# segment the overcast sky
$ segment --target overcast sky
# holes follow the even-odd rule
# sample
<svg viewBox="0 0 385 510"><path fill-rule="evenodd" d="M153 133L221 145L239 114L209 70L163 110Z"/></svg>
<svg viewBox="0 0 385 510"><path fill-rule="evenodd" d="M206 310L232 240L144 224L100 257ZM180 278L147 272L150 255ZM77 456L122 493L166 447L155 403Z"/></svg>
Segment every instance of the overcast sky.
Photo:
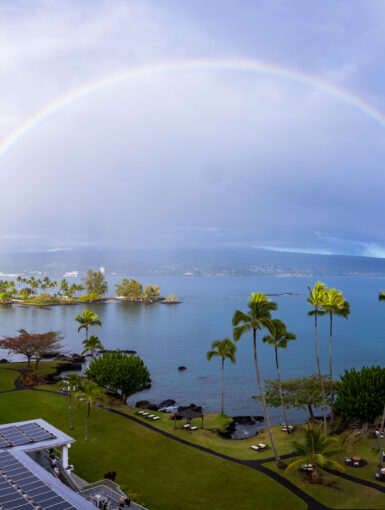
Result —
<svg viewBox="0 0 385 510"><path fill-rule="evenodd" d="M318 89L271 76L233 71L196 70L160 73L139 77L91 94L61 110L21 137L0 159L1 206L0 239L3 248L53 249L86 246L126 248L183 248L268 247L276 249L324 253L339 253L385 256L384 206L385 172L385 127L354 107ZM325 0L321 2L305 0L140 0L72 1L0 0L0 139L56 98L91 81L134 67L165 61L206 58L254 59L310 75L351 92L385 113L385 2L381 0Z"/></svg>

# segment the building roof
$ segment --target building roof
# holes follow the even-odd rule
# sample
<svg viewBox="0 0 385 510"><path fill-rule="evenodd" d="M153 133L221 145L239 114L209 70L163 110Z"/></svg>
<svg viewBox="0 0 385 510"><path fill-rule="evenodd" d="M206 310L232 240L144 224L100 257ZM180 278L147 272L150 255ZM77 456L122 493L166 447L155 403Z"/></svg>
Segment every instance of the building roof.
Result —
<svg viewBox="0 0 385 510"><path fill-rule="evenodd" d="M29 456L28 452L53 448L57 448L64 445L70 446L75 440L66 434L41 419L0 425L0 510L95 510L95 506L64 484L52 474L42 467Z"/></svg>

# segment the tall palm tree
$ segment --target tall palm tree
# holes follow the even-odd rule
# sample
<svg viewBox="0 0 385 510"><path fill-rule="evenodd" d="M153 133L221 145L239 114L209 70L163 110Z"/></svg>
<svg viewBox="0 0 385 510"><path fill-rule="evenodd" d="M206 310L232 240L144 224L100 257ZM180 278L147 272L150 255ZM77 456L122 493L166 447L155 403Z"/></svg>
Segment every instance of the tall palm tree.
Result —
<svg viewBox="0 0 385 510"><path fill-rule="evenodd" d="M85 329L86 333L86 340L88 340L88 328L91 326L97 326L95 325L101 326L101 322L98 317L98 315L90 310L84 310L82 315L79 314L75 319L80 325L78 328L79 333L81 329Z"/></svg>
<svg viewBox="0 0 385 510"><path fill-rule="evenodd" d="M80 390L77 395L78 407L82 406L86 407L85 430L85 434L84 441L87 441L88 437L88 422L91 410L96 400L103 401L104 399L104 390L92 381L88 381L88 382L81 385Z"/></svg>
<svg viewBox="0 0 385 510"><path fill-rule="evenodd" d="M218 340L214 341L211 345L212 350L207 352L207 360L211 361L212 357L221 357L222 361L222 387L221 410L221 414L224 415L224 364L227 357L232 363L236 362L235 354L237 347L228 337L222 340Z"/></svg>
<svg viewBox="0 0 385 510"><path fill-rule="evenodd" d="M67 376L65 380L62 381L60 385L61 389L65 389L68 393L69 397L69 407L68 411L69 429L73 431L72 418L72 397L74 393L78 390L81 380L78 374L72 372Z"/></svg>
<svg viewBox="0 0 385 510"><path fill-rule="evenodd" d="M334 397L333 378L332 365L332 349L333 327L333 316L338 316L347 319L350 313L350 304L343 298L342 292L338 291L334 288L326 290L324 303L322 305L322 309L329 315L330 321L330 394L332 406L331 407L331 424L335 423L334 422L334 413L333 409Z"/></svg>
<svg viewBox="0 0 385 510"><path fill-rule="evenodd" d="M281 348L287 349L287 345L289 341L296 340L296 335L287 331L284 323L278 319L274 319L269 323L267 324L267 328L270 334L263 337L262 341L269 344L273 346L275 350L275 354L276 366L278 376L279 390L282 409L287 433L290 434L290 430L287 418L282 392L282 385L281 381L279 364L278 359L278 349Z"/></svg>
<svg viewBox="0 0 385 510"><path fill-rule="evenodd" d="M94 335L91 335L89 339L85 339L82 343L84 347L84 348L81 354L83 355L87 353L91 353L92 357L94 358L97 349L98 350L100 351L105 349L98 337Z"/></svg>
<svg viewBox="0 0 385 510"><path fill-rule="evenodd" d="M315 345L317 364L321 388L323 413L324 430L324 434L327 435L327 426L326 405L326 401L323 377L321 371L319 356L318 345L318 326L317 322L318 316L324 315L325 312L322 307L325 301L326 286L322 282L317 282L312 290L308 285L309 295L307 301L314 309L307 313L310 316L314 316L315 320Z"/></svg>
<svg viewBox="0 0 385 510"><path fill-rule="evenodd" d="M271 312L278 309L277 304L271 301L262 293L257 293L252 293L249 300L247 314L237 309L234 313L232 321L233 329L233 336L235 341L239 341L245 333L252 332L254 357L254 362L256 370L259 391L264 409L267 427L269 432L270 439L278 467L283 464L278 454L272 432L270 420L265 399L259 370L256 341L257 331L268 326L271 320Z"/></svg>
<svg viewBox="0 0 385 510"><path fill-rule="evenodd" d="M298 455L293 462L288 465L285 471L291 471L300 467L304 464L312 464L312 480L317 482L320 478L320 475L316 467L324 467L334 469L342 472L346 469L338 462L332 459L343 451L338 446L338 441L333 438L329 438L320 432L321 427L314 429L311 424L308 424L305 434L304 442L293 441L292 445L293 449Z"/></svg>

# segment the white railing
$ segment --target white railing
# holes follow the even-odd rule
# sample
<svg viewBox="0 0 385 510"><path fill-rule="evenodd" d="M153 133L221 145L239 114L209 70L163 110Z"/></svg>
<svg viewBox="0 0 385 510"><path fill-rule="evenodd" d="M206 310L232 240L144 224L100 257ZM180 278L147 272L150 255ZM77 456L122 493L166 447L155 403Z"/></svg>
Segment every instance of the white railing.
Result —
<svg viewBox="0 0 385 510"><path fill-rule="evenodd" d="M119 502L121 497L127 497L118 484L108 479L104 479L82 487L79 493L80 495L92 503L96 506L101 502L107 502L111 510L119 510ZM146 508L132 501L131 502L129 508L135 510L147 510Z"/></svg>

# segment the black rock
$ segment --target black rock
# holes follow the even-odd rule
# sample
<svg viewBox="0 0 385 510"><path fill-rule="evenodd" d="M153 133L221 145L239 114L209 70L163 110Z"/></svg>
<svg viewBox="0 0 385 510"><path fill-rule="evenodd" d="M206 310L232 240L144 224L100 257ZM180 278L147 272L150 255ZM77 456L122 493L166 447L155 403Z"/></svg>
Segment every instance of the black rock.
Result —
<svg viewBox="0 0 385 510"><path fill-rule="evenodd" d="M239 424L246 425L251 425L255 424L256 420L251 416L236 416L234 417L233 418L234 422Z"/></svg>
<svg viewBox="0 0 385 510"><path fill-rule="evenodd" d="M51 359L56 358L61 356L62 355L58 352L47 352L42 355L43 360L44 359Z"/></svg>
<svg viewBox="0 0 385 510"><path fill-rule="evenodd" d="M264 421L264 416L253 416L254 420L257 421Z"/></svg>
<svg viewBox="0 0 385 510"><path fill-rule="evenodd" d="M143 401L138 401L135 406L136 408L147 409L157 411L159 408L159 406L150 402L146 400L141 400Z"/></svg>
<svg viewBox="0 0 385 510"><path fill-rule="evenodd" d="M72 359L70 360L77 363L81 363L85 362L86 358L84 355L73 354L70 359Z"/></svg>
<svg viewBox="0 0 385 510"><path fill-rule="evenodd" d="M71 361L67 362L64 362L57 366L56 370L56 374L58 374L64 371L81 371L82 367L81 363L69 362Z"/></svg>
<svg viewBox="0 0 385 510"><path fill-rule="evenodd" d="M168 399L163 401L159 404L160 409L161 408L173 406L176 402L176 401L172 399Z"/></svg>
<svg viewBox="0 0 385 510"><path fill-rule="evenodd" d="M4 359L1 359L0 362L0 364L8 363L8 360Z"/></svg>
<svg viewBox="0 0 385 510"><path fill-rule="evenodd" d="M178 369L178 371L183 371L187 369L185 366L179 366Z"/></svg>
<svg viewBox="0 0 385 510"><path fill-rule="evenodd" d="M223 430L218 430L217 432L222 438L227 439L231 439L234 432L235 432L236 428L236 423L233 419Z"/></svg>
<svg viewBox="0 0 385 510"><path fill-rule="evenodd" d="M179 406L177 410L179 412L185 411L187 410L191 410L196 412L197 413L202 413L202 407L200 406L196 406L195 404L191 404L188 406Z"/></svg>

